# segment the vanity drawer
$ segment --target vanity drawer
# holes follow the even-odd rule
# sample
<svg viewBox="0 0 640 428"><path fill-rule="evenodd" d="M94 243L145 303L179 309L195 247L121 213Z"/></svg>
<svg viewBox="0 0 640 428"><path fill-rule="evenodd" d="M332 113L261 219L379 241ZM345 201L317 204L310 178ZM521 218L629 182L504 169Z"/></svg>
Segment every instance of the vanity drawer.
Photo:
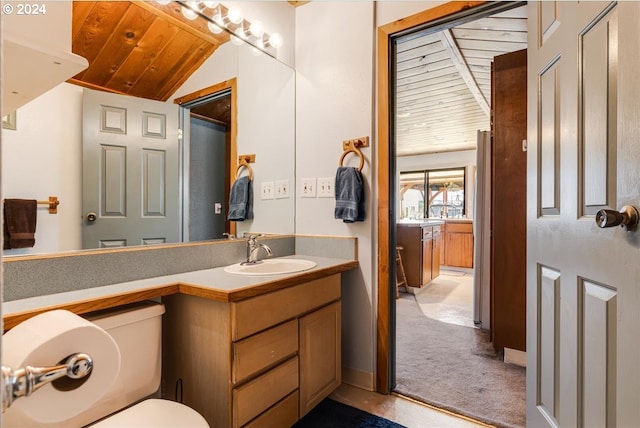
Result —
<svg viewBox="0 0 640 428"><path fill-rule="evenodd" d="M232 340L236 341L244 338L273 326L294 318L339 299L341 290L340 279L340 274L335 274L330 276L266 294L237 302L231 303Z"/></svg>
<svg viewBox="0 0 640 428"><path fill-rule="evenodd" d="M255 379L233 390L233 427L241 427L294 391L298 388L298 357L296 356Z"/></svg>
<svg viewBox="0 0 640 428"><path fill-rule="evenodd" d="M275 365L298 352L298 320L295 319L286 323L270 329L232 344L233 355L232 376L232 381L235 385L245 380L271 366Z"/></svg>
<svg viewBox="0 0 640 428"><path fill-rule="evenodd" d="M298 409L299 391L297 390L288 396L245 426L244 428L275 428L290 427L298 421L299 417Z"/></svg>

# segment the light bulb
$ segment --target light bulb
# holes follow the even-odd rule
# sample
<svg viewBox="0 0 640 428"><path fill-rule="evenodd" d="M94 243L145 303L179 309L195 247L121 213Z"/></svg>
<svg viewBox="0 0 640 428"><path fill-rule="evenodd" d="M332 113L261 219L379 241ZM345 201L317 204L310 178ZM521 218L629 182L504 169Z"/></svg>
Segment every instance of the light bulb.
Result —
<svg viewBox="0 0 640 428"><path fill-rule="evenodd" d="M269 38L269 44L275 48L277 49L281 47L283 43L283 39L282 36L278 33L273 33Z"/></svg>
<svg viewBox="0 0 640 428"><path fill-rule="evenodd" d="M264 29L263 24L259 21L256 21L252 22L249 28L251 35L256 36L254 37L260 38L262 37L264 33Z"/></svg>
<svg viewBox="0 0 640 428"><path fill-rule="evenodd" d="M203 4L208 8L213 9L217 7L219 3L218 1L202 1Z"/></svg>
<svg viewBox="0 0 640 428"><path fill-rule="evenodd" d="M167 5L172 2L171 1L171 0L156 0L157 3L161 5Z"/></svg>
<svg viewBox="0 0 640 428"><path fill-rule="evenodd" d="M197 11L197 3L194 1L188 1L187 3L186 1L186 6L182 6L181 11L184 17L190 20L194 20L196 19L198 15L195 11L196 9Z"/></svg>
<svg viewBox="0 0 640 428"><path fill-rule="evenodd" d="M238 27L235 31L235 35L236 33L237 37L243 40L247 40L248 39L248 35L244 28L245 27Z"/></svg>
<svg viewBox="0 0 640 428"><path fill-rule="evenodd" d="M220 11L219 8L215 10L213 15L212 16L213 21L221 28L225 27L224 21L223 19Z"/></svg>
<svg viewBox="0 0 640 428"><path fill-rule="evenodd" d="M211 33L215 34L219 34L223 31L221 27L216 24L212 22L208 22L207 25L208 28Z"/></svg>
<svg viewBox="0 0 640 428"><path fill-rule="evenodd" d="M231 35L230 38L231 42L235 45L237 46L241 46L244 42L242 39L233 35Z"/></svg>
<svg viewBox="0 0 640 428"><path fill-rule="evenodd" d="M228 10L227 17L229 21L235 24L240 24L243 20L243 18L242 11L238 8L233 7Z"/></svg>

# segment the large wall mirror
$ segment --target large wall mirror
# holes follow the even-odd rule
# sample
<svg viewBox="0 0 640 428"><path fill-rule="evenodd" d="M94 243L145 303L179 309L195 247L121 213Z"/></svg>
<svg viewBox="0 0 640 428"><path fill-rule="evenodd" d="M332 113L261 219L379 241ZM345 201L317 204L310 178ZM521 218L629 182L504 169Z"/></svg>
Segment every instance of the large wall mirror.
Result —
<svg viewBox="0 0 640 428"><path fill-rule="evenodd" d="M186 77L164 102L170 109L169 115L176 115L166 122L178 123L180 115L186 115L173 100L233 80L235 107L235 154L255 154L255 162L253 163L254 220L236 223L236 234L241 235L246 232L290 234L295 232L295 71L280 60L245 44L239 46L223 40L212 53L207 53L192 43L185 50L194 49L190 55L181 56L183 62L191 56L204 55L204 59L190 70L177 69L172 72L175 76L187 73ZM103 93L97 86L62 83L16 110L18 129L2 129L2 197L45 200L52 194L59 198L58 214L49 214L46 205L37 209L36 245L33 248L2 251L5 256L80 250L84 248L97 248L110 245L83 244L83 228L87 226L87 208L83 207L83 188L86 171L105 166L104 159L98 165L83 162L83 144L86 137L86 93ZM170 203L177 203L179 223L170 226L178 230L177 237L168 241L149 240L150 245L161 242L189 242L189 206L193 212L194 201L190 199L188 159L201 156L201 153L190 155L190 138L198 138L188 122L181 125L183 129L167 129L164 133L157 126L165 126L159 116L150 116L152 120L147 128L142 123L142 128L158 140L177 145L176 158L168 169L157 157L151 157L151 164L143 158L137 167L162 169L160 176L170 168L177 168L170 182L160 184L174 187ZM75 27L67 29L72 38L77 36L76 21L90 19L91 7L100 8L102 2L76 2L82 6L71 6L71 2L48 2L47 19L59 18L64 25ZM144 23L149 38L149 31L158 31L161 24L175 32L177 38L183 30L177 23L156 21L152 8L146 6L134 12L149 17ZM110 41L102 43L104 52L96 54L89 63L101 63L107 68L103 73L113 79L123 78L111 64L109 46ZM223 168L215 164L202 168L210 174L210 180L226 180L227 187L236 174L236 159L230 159L230 171L217 171ZM155 68L151 62L147 66L147 74L141 74L137 81L146 83L148 94L166 90L166 79L148 77ZM264 198L259 194L263 183L287 183L287 196ZM134 39L137 44L130 48L132 56L137 47L144 50L149 39L143 39L142 29L123 31L123 40ZM226 217L226 206L215 207L215 200L209 205L211 221ZM154 2L109 2L122 3L118 7L123 14L128 4L130 8ZM3 30L12 30L12 22L3 15ZM109 122L118 118L118 110L108 110ZM145 102L146 98L119 95L134 102ZM127 209L134 209L139 215L139 205L127 201ZM110 154L112 164L118 166L120 155ZM101 203L99 188L96 190L98 217ZM5 56L4 63L21 60ZM43 40L30 40L48 45L44 32ZM97 102L105 107L113 107L110 102ZM113 132L105 139L107 146L112 140ZM127 245L142 245L144 242L128 242ZM121 30L119 26L110 30L114 34ZM207 236L205 239L216 239L217 236ZM206 180L199 191L207 187ZM141 62L144 55L135 58ZM78 44L74 39L74 52ZM292 7L284 2L283 7Z"/></svg>

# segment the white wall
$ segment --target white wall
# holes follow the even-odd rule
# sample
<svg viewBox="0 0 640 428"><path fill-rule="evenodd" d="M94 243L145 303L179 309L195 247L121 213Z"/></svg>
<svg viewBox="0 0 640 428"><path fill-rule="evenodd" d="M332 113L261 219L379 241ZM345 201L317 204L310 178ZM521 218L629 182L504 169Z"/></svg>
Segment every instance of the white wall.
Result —
<svg viewBox="0 0 640 428"><path fill-rule="evenodd" d="M296 15L296 149L296 175L299 189L302 178L334 177L342 149L342 140L373 135L373 76L374 4L370 2L312 2L297 8ZM374 312L376 296L372 276L373 269L372 262L375 258L372 228L376 226L373 164L374 147L361 150L367 160L363 172L366 184L366 218L364 222L348 224L334 218L335 199L331 198L302 198L299 191L296 203L296 233L301 234L357 236L360 269L345 276L347 285L343 288L343 365L346 369L343 375L345 381L359 384L368 388L373 387L375 333L374 328ZM357 165L357 157L350 155L344 164Z"/></svg>
<svg viewBox="0 0 640 428"><path fill-rule="evenodd" d="M476 150L466 150L462 151L439 153L424 155L400 157L396 158L396 166L397 172L396 183L399 183L399 172L413 171L427 169L441 169L461 167L466 167L465 208L467 218L473 218L474 211L475 191L476 184L475 180L476 156ZM396 201L397 209L399 209L399 201Z"/></svg>
<svg viewBox="0 0 640 428"><path fill-rule="evenodd" d="M2 129L2 194L4 198L12 198L46 200L51 196L57 196L60 201L57 214L49 214L47 206L39 206L37 211L36 242L35 247L27 249L5 250L4 255L42 253L71 250L81 248L81 236L82 214L81 207L82 177L81 172L82 136L82 88L67 83L63 83L17 110L17 130Z"/></svg>
<svg viewBox="0 0 640 428"><path fill-rule="evenodd" d="M296 8L296 174L298 188L302 178L332 177L342 152L342 140L366 136L371 136L371 148L362 149L367 161L363 172L367 186L367 217L365 223L345 224L333 218L334 199L300 198L299 191L296 203L296 233L357 236L358 242L360 269L346 274L343 292L343 381L374 390L375 384L377 285L377 177L376 104L375 89L376 27L435 6L444 2L402 2L388 1L378 2L360 1L356 2L312 2ZM354 162L355 158L349 157L349 162Z"/></svg>

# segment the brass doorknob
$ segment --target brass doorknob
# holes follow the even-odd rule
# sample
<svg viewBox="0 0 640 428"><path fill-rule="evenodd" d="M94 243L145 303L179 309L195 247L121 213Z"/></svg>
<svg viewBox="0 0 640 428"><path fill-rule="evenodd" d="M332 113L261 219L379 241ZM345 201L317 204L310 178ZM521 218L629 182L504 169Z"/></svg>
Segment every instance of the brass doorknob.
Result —
<svg viewBox="0 0 640 428"><path fill-rule="evenodd" d="M599 210L596 214L595 220L599 228L606 228L620 225L628 230L634 230L638 223L639 216L637 208L629 205L625 206L619 211L605 209Z"/></svg>
<svg viewBox="0 0 640 428"><path fill-rule="evenodd" d="M88 212L86 216L87 221L92 222L94 222L96 220L97 216L94 212Z"/></svg>

